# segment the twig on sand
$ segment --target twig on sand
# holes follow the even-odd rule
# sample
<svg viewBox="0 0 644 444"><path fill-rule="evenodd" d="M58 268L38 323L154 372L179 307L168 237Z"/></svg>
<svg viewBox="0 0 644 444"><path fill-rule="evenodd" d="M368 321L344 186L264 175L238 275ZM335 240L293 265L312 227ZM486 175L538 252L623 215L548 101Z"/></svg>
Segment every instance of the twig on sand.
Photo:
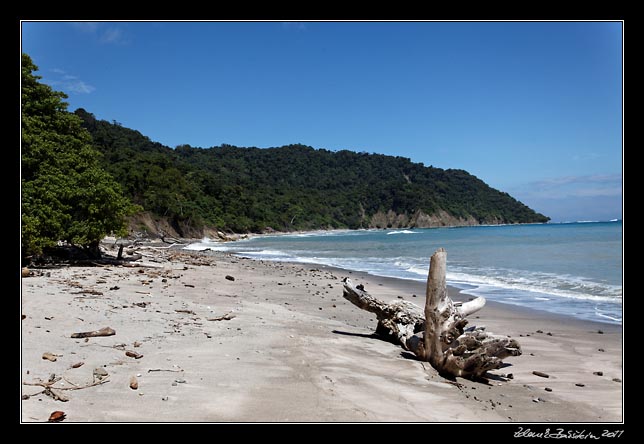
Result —
<svg viewBox="0 0 644 444"><path fill-rule="evenodd" d="M237 316L229 312L221 316L213 318L207 318L207 321L215 321L230 320L236 317Z"/></svg>
<svg viewBox="0 0 644 444"><path fill-rule="evenodd" d="M148 369L147 371L148 373L153 372L182 372L185 370L181 369L176 370L172 369L163 369L157 368L155 369Z"/></svg>
<svg viewBox="0 0 644 444"><path fill-rule="evenodd" d="M109 382L108 376L100 380L80 386L68 381L65 377L65 381L72 385L72 387L54 387L52 386L62 379L61 377L54 378L52 381L42 382L43 381L29 382L23 382L23 385L34 386L39 386L45 389L41 392L29 396L34 396L43 392L47 395L52 397L57 400L65 401L68 399L63 396L52 391L52 389L59 391L79 390L84 389L103 384Z"/></svg>
<svg viewBox="0 0 644 444"><path fill-rule="evenodd" d="M109 327L105 327L95 331L85 332L73 333L70 338L83 338L94 337L111 336L116 334L115 330Z"/></svg>
<svg viewBox="0 0 644 444"><path fill-rule="evenodd" d="M83 386L74 385L73 387L56 387L55 390L78 390L88 388L99 385L108 382L109 375L103 379L92 383L89 383ZM60 376L52 381L44 382L40 381L34 382L23 382L23 385L34 386L38 386L46 388L50 388L57 382L61 380ZM67 381L71 384L73 383Z"/></svg>
<svg viewBox="0 0 644 444"><path fill-rule="evenodd" d="M181 309L175 309L175 312L179 313L183 313L195 315L197 314L195 312L191 310Z"/></svg>

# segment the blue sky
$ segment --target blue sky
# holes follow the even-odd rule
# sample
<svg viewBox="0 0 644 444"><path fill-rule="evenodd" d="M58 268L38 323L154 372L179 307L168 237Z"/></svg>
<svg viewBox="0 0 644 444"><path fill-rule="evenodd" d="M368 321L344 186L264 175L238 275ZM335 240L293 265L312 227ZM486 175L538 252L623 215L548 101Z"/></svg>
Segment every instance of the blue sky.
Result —
<svg viewBox="0 0 644 444"><path fill-rule="evenodd" d="M82 107L102 119L115 120L171 147L181 144L204 147L226 144L265 147L296 143L334 150L345 149L403 156L426 165L464 169L558 221L622 218L622 26L621 22L82 22L23 22L22 49L38 64L44 82L69 94L70 111Z"/></svg>

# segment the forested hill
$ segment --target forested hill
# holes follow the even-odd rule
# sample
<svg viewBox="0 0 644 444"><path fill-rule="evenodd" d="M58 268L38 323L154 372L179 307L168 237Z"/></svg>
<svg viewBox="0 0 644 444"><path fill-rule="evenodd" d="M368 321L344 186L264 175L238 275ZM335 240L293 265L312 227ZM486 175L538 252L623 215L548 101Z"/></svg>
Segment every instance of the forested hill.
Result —
<svg viewBox="0 0 644 444"><path fill-rule="evenodd" d="M427 167L406 158L354 152L345 150L336 152L299 145L291 145L270 149L244 148L226 145L204 149L185 145L172 149L152 141L137 131L123 127L119 124L96 119L82 108L75 112L92 136L96 147L103 152L103 166L119 181L130 198L156 217L164 217L180 235L196 235L205 227L242 232L260 232L272 229L280 231L337 228L401 227L546 222L550 219L532 210L506 193L493 189L477 178L462 170Z"/></svg>

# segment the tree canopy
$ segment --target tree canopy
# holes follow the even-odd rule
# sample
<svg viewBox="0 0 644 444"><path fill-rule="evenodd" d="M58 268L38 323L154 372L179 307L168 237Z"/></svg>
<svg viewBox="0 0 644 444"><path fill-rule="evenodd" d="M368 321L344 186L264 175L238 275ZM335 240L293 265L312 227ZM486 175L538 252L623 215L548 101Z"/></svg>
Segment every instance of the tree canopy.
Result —
<svg viewBox="0 0 644 444"><path fill-rule="evenodd" d="M155 215L166 218L180 234L207 226L239 232L261 232L268 227L281 231L335 228L364 228L378 226L373 215L391 211L409 216L405 219L410 223L411 215L421 211L428 215L447 214L457 220L469 219L481 224L544 222L549 220L507 194L494 189L465 171L424 166L407 158L354 152L346 150L335 152L297 144L267 149L234 147L230 145L202 148L181 145L173 149L153 141L139 132L95 117L84 109L77 109L76 113L91 134L95 144L103 152L102 165L117 178L131 199Z"/></svg>
<svg viewBox="0 0 644 444"><path fill-rule="evenodd" d="M99 160L101 153L93 147L90 134L82 126L82 120L74 114L67 111L66 95L40 82L41 77L33 73L38 69L29 56L23 53L21 79L21 106L22 150L21 154L22 228L22 256L41 253L45 247L54 246L60 241L94 250L101 239L111 232L125 235L126 217L134 208L112 176L103 169Z"/></svg>

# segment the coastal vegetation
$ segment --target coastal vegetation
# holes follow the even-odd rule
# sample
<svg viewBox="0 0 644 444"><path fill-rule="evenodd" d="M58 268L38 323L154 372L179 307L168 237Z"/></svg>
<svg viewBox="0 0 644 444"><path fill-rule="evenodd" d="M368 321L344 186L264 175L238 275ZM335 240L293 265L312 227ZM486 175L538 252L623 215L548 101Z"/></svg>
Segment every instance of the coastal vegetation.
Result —
<svg viewBox="0 0 644 444"><path fill-rule="evenodd" d="M67 111L66 95L38 81L41 77L34 74L37 68L28 55L23 54L21 77L21 123L22 135L21 168L21 224L22 236L21 247L23 256L42 253L45 248L55 246L60 240L97 253L99 241L110 232L126 234L126 217L138 209L124 195L119 184L101 167L101 154L93 145L91 136L81 125L82 121L78 116Z"/></svg>
<svg viewBox="0 0 644 444"><path fill-rule="evenodd" d="M288 231L333 228L358 228L404 226L476 225L481 224L547 222L547 217L537 213L508 194L494 189L464 170L452 169L446 170L413 162L407 158L343 150L335 152L297 144L264 149L253 147L247 148L225 145L203 148L180 145L173 149L151 140L137 131L123 126L119 123L96 119L91 113L79 108L76 113L92 136L96 147L103 153L102 162L105 169L118 179L130 199L155 215L167 218L173 228L181 235L207 226L237 232Z"/></svg>

